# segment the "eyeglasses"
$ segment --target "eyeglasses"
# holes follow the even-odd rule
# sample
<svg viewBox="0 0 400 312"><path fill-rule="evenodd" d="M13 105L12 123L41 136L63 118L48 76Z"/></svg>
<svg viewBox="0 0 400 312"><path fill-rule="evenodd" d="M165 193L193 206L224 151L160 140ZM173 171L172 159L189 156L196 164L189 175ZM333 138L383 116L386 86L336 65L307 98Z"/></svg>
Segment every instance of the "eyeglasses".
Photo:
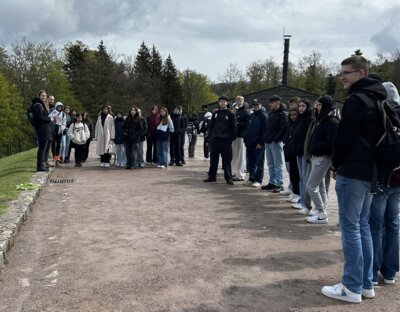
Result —
<svg viewBox="0 0 400 312"><path fill-rule="evenodd" d="M346 71L340 72L340 76L344 76L352 73L359 72L359 70L356 70L352 71Z"/></svg>

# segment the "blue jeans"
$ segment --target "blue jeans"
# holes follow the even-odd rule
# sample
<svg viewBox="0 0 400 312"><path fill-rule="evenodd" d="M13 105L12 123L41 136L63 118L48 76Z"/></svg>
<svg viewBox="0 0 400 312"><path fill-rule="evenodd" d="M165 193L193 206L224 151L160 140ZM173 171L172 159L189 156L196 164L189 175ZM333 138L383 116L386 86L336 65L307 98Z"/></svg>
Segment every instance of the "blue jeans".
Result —
<svg viewBox="0 0 400 312"><path fill-rule="evenodd" d="M268 165L270 180L269 178L269 183L278 186L282 186L283 184L283 147L283 142L273 142L266 145L266 156Z"/></svg>
<svg viewBox="0 0 400 312"><path fill-rule="evenodd" d="M309 164L303 154L298 156L296 156L299 174L299 180L300 200L299 202L303 205L305 205L305 203L306 189L305 189L307 182L307 172Z"/></svg>
<svg viewBox="0 0 400 312"><path fill-rule="evenodd" d="M342 279L342 283L351 291L360 294L363 289L372 289L372 273L373 251L372 241L369 223L370 211L372 196L370 193L371 186L370 182L345 177L338 175L336 182L336 191L338 200L339 212L339 220L344 258L344 271Z"/></svg>
<svg viewBox="0 0 400 312"><path fill-rule="evenodd" d="M60 156L64 159L68 154L70 143L70 139L67 135L63 135L61 139L61 143Z"/></svg>
<svg viewBox="0 0 400 312"><path fill-rule="evenodd" d="M369 221L370 225L374 251L373 266L373 281L377 281L377 275L379 270L385 279L394 279L396 274L399 270L399 221L400 199L400 187L392 187L382 186L383 191L373 196L371 207L371 212Z"/></svg>
<svg viewBox="0 0 400 312"><path fill-rule="evenodd" d="M126 166L127 161L126 157L126 153L124 144L115 144L117 154L116 155L116 165L119 166Z"/></svg>
<svg viewBox="0 0 400 312"><path fill-rule="evenodd" d="M161 141L162 140L157 140L156 143L157 147L157 151L158 165L162 165L166 167L167 167L168 163L169 142L169 140Z"/></svg>
<svg viewBox="0 0 400 312"><path fill-rule="evenodd" d="M265 151L265 145L264 143L260 149L256 149L255 145L251 147L249 146L246 147L247 155L247 164L249 172L249 181L253 182L259 182L261 185L263 178L264 173Z"/></svg>

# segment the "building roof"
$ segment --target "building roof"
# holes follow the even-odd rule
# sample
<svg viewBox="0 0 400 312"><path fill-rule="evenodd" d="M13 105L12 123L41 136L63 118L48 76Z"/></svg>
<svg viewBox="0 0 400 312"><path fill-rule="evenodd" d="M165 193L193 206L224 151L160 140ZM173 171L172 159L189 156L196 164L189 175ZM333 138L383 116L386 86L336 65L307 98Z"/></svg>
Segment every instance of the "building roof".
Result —
<svg viewBox="0 0 400 312"><path fill-rule="evenodd" d="M321 94L314 94L304 90L292 87L285 85L279 85L281 86L274 87L251 93L243 95L246 102L250 104L255 98L264 105L268 104L269 99L274 95L279 95L284 103L288 103L289 99L293 97L297 96L301 98L307 98L313 102L321 96ZM206 109L207 111L211 111L216 108L218 108L218 101L215 101L208 104L203 105L203 109ZM339 108L342 108L343 102L335 100ZM230 98L228 102L233 102L236 98Z"/></svg>

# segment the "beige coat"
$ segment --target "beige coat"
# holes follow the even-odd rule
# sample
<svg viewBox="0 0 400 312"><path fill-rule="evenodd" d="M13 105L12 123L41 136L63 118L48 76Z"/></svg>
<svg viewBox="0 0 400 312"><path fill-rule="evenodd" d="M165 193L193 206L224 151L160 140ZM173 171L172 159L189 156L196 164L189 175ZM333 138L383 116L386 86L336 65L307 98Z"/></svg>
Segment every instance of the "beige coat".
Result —
<svg viewBox="0 0 400 312"><path fill-rule="evenodd" d="M98 155L102 155L106 154L107 151L111 140L114 140L115 136L115 132L114 121L113 117L109 114L106 118L104 124L104 128L102 125L101 117L98 118L95 129L95 139L97 140L96 153Z"/></svg>

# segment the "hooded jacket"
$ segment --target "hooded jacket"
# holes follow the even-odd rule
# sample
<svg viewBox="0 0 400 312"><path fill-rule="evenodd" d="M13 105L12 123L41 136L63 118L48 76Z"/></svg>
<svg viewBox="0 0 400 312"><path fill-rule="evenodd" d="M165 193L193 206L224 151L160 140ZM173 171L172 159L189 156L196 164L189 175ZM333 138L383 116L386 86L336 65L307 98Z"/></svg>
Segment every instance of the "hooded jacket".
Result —
<svg viewBox="0 0 400 312"><path fill-rule="evenodd" d="M333 167L337 169L338 174L345 177L367 181L371 181L373 174L373 158L371 150L366 145L361 138L367 141L370 146L375 146L384 131L380 113L376 99L384 100L386 97L386 90L379 81L365 77L353 83L349 90L349 96L344 103L342 111L342 118L337 131L337 135L334 144L334 151L332 161ZM362 101L355 93L365 93L372 99L367 103Z"/></svg>
<svg viewBox="0 0 400 312"><path fill-rule="evenodd" d="M265 142L265 137L266 129L268 121L268 116L266 112L264 106L260 110L256 111L251 115L246 128L244 131L244 142L247 148L254 148L258 144L263 145Z"/></svg>
<svg viewBox="0 0 400 312"><path fill-rule="evenodd" d="M322 104L321 110L317 117L314 129L310 139L309 150L308 148L310 154L316 156L332 156L333 152L333 144L336 136L337 130L339 123L339 119L336 117L331 115L331 112L336 109L335 101L329 96L325 96L320 99L320 103Z"/></svg>
<svg viewBox="0 0 400 312"><path fill-rule="evenodd" d="M298 114L298 118L296 126L293 132L292 138L290 146L292 154L298 156L304 155L304 146L307 133L307 131L312 120L312 111L310 107L309 106L305 112L301 114Z"/></svg>
<svg viewBox="0 0 400 312"><path fill-rule="evenodd" d="M61 108L61 111L57 111L57 108L61 106L62 108L63 106L64 105L60 102L57 102L55 105L54 109L49 115L49 117L53 119L54 127L54 134L58 135L63 133L64 129L66 129L66 124L67 122L66 115Z"/></svg>
<svg viewBox="0 0 400 312"><path fill-rule="evenodd" d="M392 82L384 82L383 85L385 88L387 92L387 97L386 99L396 112L399 119L400 119L400 97L397 89ZM384 175L383 182L388 185L397 187L400 186L400 169L398 169Z"/></svg>

